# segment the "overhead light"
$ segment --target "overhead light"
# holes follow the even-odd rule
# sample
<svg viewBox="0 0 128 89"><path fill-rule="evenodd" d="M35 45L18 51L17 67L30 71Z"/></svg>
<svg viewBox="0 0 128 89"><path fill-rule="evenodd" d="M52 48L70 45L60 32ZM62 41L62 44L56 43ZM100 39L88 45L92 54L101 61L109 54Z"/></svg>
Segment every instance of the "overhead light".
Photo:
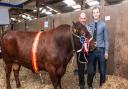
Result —
<svg viewBox="0 0 128 89"><path fill-rule="evenodd" d="M39 12L40 11L44 8L40 7L42 8L39 8Z"/></svg>
<svg viewBox="0 0 128 89"><path fill-rule="evenodd" d="M38 10L34 9L33 12L36 12Z"/></svg>
<svg viewBox="0 0 128 89"><path fill-rule="evenodd" d="M47 12L46 11L46 9L44 9L40 12L43 13Z"/></svg>
<svg viewBox="0 0 128 89"><path fill-rule="evenodd" d="M85 2L90 6L99 5L99 1L95 0L96 1L91 1Z"/></svg>
<svg viewBox="0 0 128 89"><path fill-rule="evenodd" d="M22 14L19 14L19 16L22 16Z"/></svg>
<svg viewBox="0 0 128 89"><path fill-rule="evenodd" d="M21 20L18 20L18 22L21 22Z"/></svg>
<svg viewBox="0 0 128 89"><path fill-rule="evenodd" d="M29 16L27 16L26 19L31 20L33 19Z"/></svg>
<svg viewBox="0 0 128 89"><path fill-rule="evenodd" d="M75 5L77 3L73 0L64 0L63 2L69 6Z"/></svg>
<svg viewBox="0 0 128 89"><path fill-rule="evenodd" d="M32 16L28 14L24 13L22 16L22 18L30 20L32 20ZM24 14L25 14L25 15L24 16Z"/></svg>
<svg viewBox="0 0 128 89"><path fill-rule="evenodd" d="M81 6L79 5L75 5L73 6L72 7L72 8L77 9L81 8Z"/></svg>
<svg viewBox="0 0 128 89"><path fill-rule="evenodd" d="M11 18L11 20L16 21L16 19L15 18Z"/></svg>
<svg viewBox="0 0 128 89"><path fill-rule="evenodd" d="M55 9L54 12L58 13L57 9L56 11Z"/></svg>
<svg viewBox="0 0 128 89"><path fill-rule="evenodd" d="M22 15L22 18L26 18L26 15Z"/></svg>
<svg viewBox="0 0 128 89"><path fill-rule="evenodd" d="M58 13L58 11L48 6L46 6L50 11L54 11L54 12Z"/></svg>
<svg viewBox="0 0 128 89"><path fill-rule="evenodd" d="M23 13L27 16L32 16L26 13Z"/></svg>
<svg viewBox="0 0 128 89"><path fill-rule="evenodd" d="M33 18L36 19L38 18Z"/></svg>
<svg viewBox="0 0 128 89"><path fill-rule="evenodd" d="M44 13L48 14L46 15L51 15L53 13L49 11L48 11Z"/></svg>
<svg viewBox="0 0 128 89"><path fill-rule="evenodd" d="M54 10L54 9L48 6L45 6L50 10Z"/></svg>
<svg viewBox="0 0 128 89"><path fill-rule="evenodd" d="M56 14L60 14L62 13L58 13Z"/></svg>

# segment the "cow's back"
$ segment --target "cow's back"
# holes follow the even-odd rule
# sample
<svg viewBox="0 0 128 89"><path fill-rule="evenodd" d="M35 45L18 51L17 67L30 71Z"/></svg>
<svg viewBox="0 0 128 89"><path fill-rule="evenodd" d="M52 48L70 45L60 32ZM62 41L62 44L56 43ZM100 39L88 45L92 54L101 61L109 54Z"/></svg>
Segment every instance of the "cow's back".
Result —
<svg viewBox="0 0 128 89"><path fill-rule="evenodd" d="M50 63L51 64L57 67L57 68L63 65L64 62L66 65L68 61L65 63L66 58L68 57L70 60L70 57L69 57L71 50L70 52L71 44L69 47L70 39L69 31L66 29L67 30L61 29L53 29L55 30L45 31L47 32L42 32L40 37L38 46L37 47L37 54L36 54L39 66L42 67L42 65L46 65ZM31 67L32 57L32 49L34 40L38 32L34 32L16 31L10 31L5 34L2 39L2 48L3 56L6 57L10 57L8 58L4 58L4 60L7 60L20 62L20 64L26 67ZM69 36L67 36L68 34Z"/></svg>
<svg viewBox="0 0 128 89"><path fill-rule="evenodd" d="M31 49L33 41L35 36L33 35L37 34L35 32L31 32L17 31L10 31L5 34L3 36L1 40L1 45L2 53L3 57L5 57L4 59L7 59L6 57L10 57L9 58L7 58L12 61L12 58L14 61L17 57L18 60L18 58L22 58L26 59L25 57L29 58L30 59L29 57L31 56ZM29 56L24 56L27 55Z"/></svg>
<svg viewBox="0 0 128 89"><path fill-rule="evenodd" d="M11 31L7 32L6 32L1 39L1 47L3 56L7 56L7 55L11 57L12 56L17 53L16 41L15 36L16 33L12 33Z"/></svg>
<svg viewBox="0 0 128 89"><path fill-rule="evenodd" d="M40 32L34 32L18 31L10 31L3 35L3 36L1 40L1 44L3 59L4 61L13 62L18 62L22 65L28 68L31 68L32 64L31 65L32 59L32 51L34 40L38 34ZM46 48L48 50L49 46L50 47L51 41L50 39L54 39L52 37L52 31L47 31L49 32L42 32L40 38L39 37L39 42L37 48L37 54L36 54L38 58L39 59L37 59L39 63L38 64L42 66L43 63L44 65L44 60L46 60L45 56L44 58L46 52ZM49 39L47 39L48 37ZM48 46L46 45L50 45Z"/></svg>

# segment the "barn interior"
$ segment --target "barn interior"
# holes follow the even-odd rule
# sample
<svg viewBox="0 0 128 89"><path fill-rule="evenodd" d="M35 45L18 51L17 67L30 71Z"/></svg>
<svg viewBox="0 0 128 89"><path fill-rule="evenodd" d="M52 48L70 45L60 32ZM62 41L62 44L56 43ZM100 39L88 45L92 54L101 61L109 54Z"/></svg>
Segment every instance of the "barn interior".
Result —
<svg viewBox="0 0 128 89"><path fill-rule="evenodd" d="M30 31L36 32L37 31L46 31L51 30L62 24L67 24L72 25L72 21L78 21L79 15L81 12L85 12L87 15L88 19L88 23L93 20L92 19L92 13L91 11L94 6L99 6L101 9L101 19L107 23L109 34L110 47L109 52L109 57L107 61L107 82L104 86L103 89L127 89L128 87L128 69L127 71L128 65L128 54L127 56L128 48L128 30L127 32L128 26L128 0L0 0L0 35L2 35L5 31L9 30ZM39 79L32 74L31 71L23 67L21 70L20 78L22 85L23 85L21 89L53 89L48 74L45 72L43 72L44 77L46 80L45 84L40 84L40 83ZM75 69L76 65L76 63L72 64L73 63L69 63L66 74L64 76L63 81L63 85L64 89L79 89L78 82L78 77L73 74L73 70ZM4 64L2 60L0 60L0 70L3 74L0 74L0 89L4 89L6 85L5 83L4 68ZM97 75L96 79L94 83L95 83L96 89L98 89L98 83L98 79L97 77L100 75ZM11 79L13 87L15 89L15 80L13 76L12 77Z"/></svg>

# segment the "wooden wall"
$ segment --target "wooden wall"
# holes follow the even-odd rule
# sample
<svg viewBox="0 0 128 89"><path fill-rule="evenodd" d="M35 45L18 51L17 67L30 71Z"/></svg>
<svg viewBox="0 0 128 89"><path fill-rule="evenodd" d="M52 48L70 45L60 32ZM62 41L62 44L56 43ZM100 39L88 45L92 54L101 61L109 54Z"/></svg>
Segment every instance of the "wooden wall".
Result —
<svg viewBox="0 0 128 89"><path fill-rule="evenodd" d="M128 1L126 0L119 4L114 5L106 6L101 10L103 11L102 16L102 20L104 20L105 16L110 16L111 19L108 21L106 21L107 25L108 25L109 35L110 46L109 55L108 63L107 68L107 72L108 74L112 74L124 77L128 79L128 69L127 71L128 65ZM40 31L41 29L45 29L45 30L54 28L53 27L53 26L56 27L62 24L72 24L72 21L78 21L78 18L81 11L77 11L79 12L71 12L69 13L56 15L38 19L38 20L27 22L27 27L28 25L27 31ZM88 21L88 22L92 21L92 14L90 9L88 9L83 11L87 13ZM42 28L40 22L43 21L48 21L49 23L49 27L47 28ZM15 25L15 27L17 30L20 29L24 29L24 23L19 24Z"/></svg>
<svg viewBox="0 0 128 89"><path fill-rule="evenodd" d="M105 7L105 13L103 14L108 15L112 16L111 17L111 20L107 22L109 28L109 32L110 46L110 59L109 57L108 64L110 65L109 67L114 69L114 74L120 76L124 77L128 79L128 69L127 71L128 65L128 53L127 55L128 49L128 1L126 0L123 3L115 5L109 7ZM114 60L112 62L110 61L109 60Z"/></svg>

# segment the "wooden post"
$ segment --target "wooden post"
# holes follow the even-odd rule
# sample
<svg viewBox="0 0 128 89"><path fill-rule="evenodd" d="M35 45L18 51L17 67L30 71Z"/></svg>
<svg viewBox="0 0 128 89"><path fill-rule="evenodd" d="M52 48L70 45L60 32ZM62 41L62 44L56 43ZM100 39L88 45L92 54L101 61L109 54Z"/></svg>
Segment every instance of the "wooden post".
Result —
<svg viewBox="0 0 128 89"><path fill-rule="evenodd" d="M82 0L81 3L81 10L85 9L84 8L84 0Z"/></svg>
<svg viewBox="0 0 128 89"><path fill-rule="evenodd" d="M27 31L27 21L25 19L25 31Z"/></svg>
<svg viewBox="0 0 128 89"><path fill-rule="evenodd" d="M2 25L2 34L4 31L4 25Z"/></svg>
<svg viewBox="0 0 128 89"><path fill-rule="evenodd" d="M104 18L104 14L105 10L104 12L105 8L104 5L105 7L105 2L106 1L102 0L100 2L101 11L101 15L103 19Z"/></svg>
<svg viewBox="0 0 128 89"><path fill-rule="evenodd" d="M39 7L39 0L36 0L36 4L37 14L37 18L40 18L40 14Z"/></svg>
<svg viewBox="0 0 128 89"><path fill-rule="evenodd" d="M53 30L55 28L54 25L55 19L53 19L52 26Z"/></svg>

